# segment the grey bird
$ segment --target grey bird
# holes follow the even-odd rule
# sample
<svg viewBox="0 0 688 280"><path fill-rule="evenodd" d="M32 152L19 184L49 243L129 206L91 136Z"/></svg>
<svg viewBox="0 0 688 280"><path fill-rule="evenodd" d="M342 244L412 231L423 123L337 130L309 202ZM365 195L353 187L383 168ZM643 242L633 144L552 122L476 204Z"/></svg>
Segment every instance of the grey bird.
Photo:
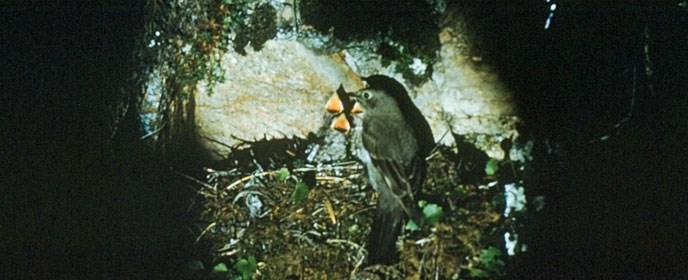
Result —
<svg viewBox="0 0 688 280"><path fill-rule="evenodd" d="M392 78L380 75L374 75L363 79L368 83L367 87L352 94L355 104L352 110L354 116L361 124L360 137L362 146L359 150L359 157L366 167L369 183L379 194L373 223L367 244L369 264L390 264L398 262L399 256L396 245L397 239L403 226L409 218L414 219L417 224L419 215L416 198L422 186L426 173L426 158L435 146L433 135L428 123L419 110L413 103L403 85Z"/></svg>

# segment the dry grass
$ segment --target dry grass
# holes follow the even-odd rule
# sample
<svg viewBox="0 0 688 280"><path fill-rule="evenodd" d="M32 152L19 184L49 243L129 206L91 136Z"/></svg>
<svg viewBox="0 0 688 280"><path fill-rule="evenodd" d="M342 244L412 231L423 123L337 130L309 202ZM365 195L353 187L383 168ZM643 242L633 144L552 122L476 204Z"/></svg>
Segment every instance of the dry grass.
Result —
<svg viewBox="0 0 688 280"><path fill-rule="evenodd" d="M199 191L204 199L198 239L212 243L213 255L229 265L246 256L255 256L258 261L258 273L254 277L264 279L368 279L451 279L466 275L478 262L477 255L495 240L495 233L505 223L500 210L494 207L493 198L501 193L497 188L479 188L477 184L462 183L456 171L455 153L449 148L442 148L430 158L424 195L428 201L443 206L444 215L435 227L426 226L415 232L406 231L400 239L401 260L397 265L364 267L365 245L375 207L376 193L366 186L362 167L354 162L318 167L304 167L292 169L287 180L278 170L272 171L257 170L252 174L209 170L207 183ZM307 198L299 202L291 201L296 182L311 182Z"/></svg>

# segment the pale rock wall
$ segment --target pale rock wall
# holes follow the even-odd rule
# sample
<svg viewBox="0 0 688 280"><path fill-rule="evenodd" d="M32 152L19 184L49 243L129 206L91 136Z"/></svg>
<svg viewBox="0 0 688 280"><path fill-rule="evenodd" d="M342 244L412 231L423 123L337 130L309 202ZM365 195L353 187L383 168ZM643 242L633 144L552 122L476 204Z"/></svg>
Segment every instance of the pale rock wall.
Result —
<svg viewBox="0 0 688 280"><path fill-rule="evenodd" d="M394 73L393 66L384 68L374 59L370 59L373 49L363 58L354 57L362 50L344 50L331 55L317 55L298 41L290 40L269 40L260 52L249 51L245 57L231 50L226 54L225 66L227 70L226 81L216 86L210 96L202 86L197 96L195 116L200 143L213 154L225 155L230 151L226 147L207 139L212 139L231 146L240 143L237 139L250 140L266 138L303 137L328 125L324 116L324 104L328 98L342 83L347 91L355 91L363 86L358 75L350 69L356 69L366 75L375 73L389 75L403 81L400 74ZM477 67L462 51L462 45L453 35L458 31L446 27L439 36L442 46L431 79L417 87L411 88L406 84L413 99L430 123L436 140L440 139L449 130L459 134L485 134L483 143L475 143L492 157L502 158L503 154L497 142L503 138L517 135L514 126L518 121L517 113L510 92L503 87L498 78L488 67ZM449 135L441 139L444 144L452 144L453 138Z"/></svg>
<svg viewBox="0 0 688 280"><path fill-rule="evenodd" d="M347 88L361 88L362 84L337 54L331 56L317 55L296 41L268 41L260 52L248 51L247 55L243 56L231 50L226 55L224 60L227 71L225 82L216 86L210 96L202 86L197 96L195 116L200 143L213 154L225 155L230 151L215 140L230 146L238 144L242 140L253 140L292 137L305 137L308 133L317 131L323 124L324 107L327 99L342 83Z"/></svg>
<svg viewBox="0 0 688 280"><path fill-rule="evenodd" d="M504 137L508 138L517 135L515 127L519 120L512 94L502 83L497 75L493 73L488 66L478 66L472 60L477 58L470 58L461 50L465 48L454 34L461 33L451 28L445 28L440 34L441 47L438 62L433 65L434 70L431 79L419 87L414 89L416 96L414 101L430 122L436 141L448 131L460 134L482 134L491 136L481 143L475 143L491 156L497 158L503 158L504 154L499 147L498 142ZM453 139L446 136L440 141L445 144L451 144Z"/></svg>

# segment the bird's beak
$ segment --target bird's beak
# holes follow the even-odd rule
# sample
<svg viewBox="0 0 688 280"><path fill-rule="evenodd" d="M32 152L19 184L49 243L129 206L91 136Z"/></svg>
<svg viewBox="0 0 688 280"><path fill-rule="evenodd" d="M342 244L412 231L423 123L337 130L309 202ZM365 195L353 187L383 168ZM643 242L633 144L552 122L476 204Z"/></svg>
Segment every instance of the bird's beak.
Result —
<svg viewBox="0 0 688 280"><path fill-rule="evenodd" d="M341 100L335 92L328 100L326 104L326 108L327 112L334 114L342 113L344 110L344 106Z"/></svg>
<svg viewBox="0 0 688 280"><path fill-rule="evenodd" d="M353 106L351 112L352 116L354 114L358 114L363 112L362 108L361 107L359 102L355 102Z"/></svg>
<svg viewBox="0 0 688 280"><path fill-rule="evenodd" d="M351 125L345 114L341 114L332 122L330 127L333 129L346 134L347 133L351 130Z"/></svg>
<svg viewBox="0 0 688 280"><path fill-rule="evenodd" d="M350 98L354 101L354 103L351 109L350 114L353 115L363 113L363 109L360 104L358 100L359 96L355 93L349 93Z"/></svg>

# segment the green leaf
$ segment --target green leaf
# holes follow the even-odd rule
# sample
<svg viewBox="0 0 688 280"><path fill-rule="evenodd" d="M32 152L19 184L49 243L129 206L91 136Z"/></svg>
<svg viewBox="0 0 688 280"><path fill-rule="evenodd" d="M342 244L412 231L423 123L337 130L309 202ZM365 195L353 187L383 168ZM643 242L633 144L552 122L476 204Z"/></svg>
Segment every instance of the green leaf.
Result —
<svg viewBox="0 0 688 280"><path fill-rule="evenodd" d="M358 224L354 224L352 225L347 229L349 233L357 233L360 229L360 228Z"/></svg>
<svg viewBox="0 0 688 280"><path fill-rule="evenodd" d="M187 270L191 272L198 272L203 270L204 268L203 262L202 262L199 260L195 260L187 263Z"/></svg>
<svg viewBox="0 0 688 280"><path fill-rule="evenodd" d="M414 231L418 231L420 229L418 225L411 219L410 218L405 226L406 229L413 232Z"/></svg>
<svg viewBox="0 0 688 280"><path fill-rule="evenodd" d="M242 278L245 280L251 279L251 277L257 270L257 262L255 258L256 257L250 256L246 259L241 259L235 264L235 268L238 272L242 274Z"/></svg>
<svg viewBox="0 0 688 280"><path fill-rule="evenodd" d="M306 166L306 164L302 161L304 160L298 159L293 162L294 169L295 168L301 168Z"/></svg>
<svg viewBox="0 0 688 280"><path fill-rule="evenodd" d="M485 170L486 175L491 176L495 174L498 171L499 167L499 161L495 159L491 159L486 163Z"/></svg>
<svg viewBox="0 0 688 280"><path fill-rule="evenodd" d="M480 266L486 270L492 272L493 274L500 275L505 265L504 261L501 260L502 252L496 247L491 246L486 249L482 250L480 257L479 256L480 262Z"/></svg>
<svg viewBox="0 0 688 280"><path fill-rule="evenodd" d="M504 194L500 193L501 194L496 194L491 200L491 205L496 208L500 208L504 206L506 203L505 197Z"/></svg>
<svg viewBox="0 0 688 280"><path fill-rule="evenodd" d="M449 193L450 197L453 198L458 199L462 199L466 197L466 193L464 189L460 187L457 187Z"/></svg>
<svg viewBox="0 0 688 280"><path fill-rule="evenodd" d="M470 276L476 278L487 278L490 276L488 272L479 268L472 268L470 271Z"/></svg>
<svg viewBox="0 0 688 280"><path fill-rule="evenodd" d="M214 279L225 279L228 274L229 271L227 267L224 263L219 263L214 266L212 271L211 272L211 278Z"/></svg>
<svg viewBox="0 0 688 280"><path fill-rule="evenodd" d="M498 278L504 274L503 272L505 265L504 261L501 259L502 253L499 249L493 246L487 248L482 250L479 257L479 264L475 267L470 270L471 276L475 278Z"/></svg>
<svg viewBox="0 0 688 280"><path fill-rule="evenodd" d="M417 203L420 208L422 208L426 206L427 205L427 201L423 200L419 200Z"/></svg>
<svg viewBox="0 0 688 280"><path fill-rule="evenodd" d="M298 182L295 186L294 192L293 192L292 196L292 200L294 203L298 203L302 201L307 198L309 192L309 188L306 184L302 182Z"/></svg>
<svg viewBox="0 0 688 280"><path fill-rule="evenodd" d="M290 174L289 170L286 168L280 168L282 169L278 170L277 175L278 180L284 182L289 178Z"/></svg>
<svg viewBox="0 0 688 280"><path fill-rule="evenodd" d="M484 264L490 263L494 261L500 257L501 256L501 252L498 248L491 246L486 249L482 250L480 257L480 262Z"/></svg>
<svg viewBox="0 0 688 280"><path fill-rule="evenodd" d="M438 204L427 204L423 209L423 214L427 223L433 226L437 224L442 216L443 215L443 211L442 207L437 205Z"/></svg>
<svg viewBox="0 0 688 280"><path fill-rule="evenodd" d="M228 272L228 270L227 266L223 263L219 263L213 268L213 272Z"/></svg>

